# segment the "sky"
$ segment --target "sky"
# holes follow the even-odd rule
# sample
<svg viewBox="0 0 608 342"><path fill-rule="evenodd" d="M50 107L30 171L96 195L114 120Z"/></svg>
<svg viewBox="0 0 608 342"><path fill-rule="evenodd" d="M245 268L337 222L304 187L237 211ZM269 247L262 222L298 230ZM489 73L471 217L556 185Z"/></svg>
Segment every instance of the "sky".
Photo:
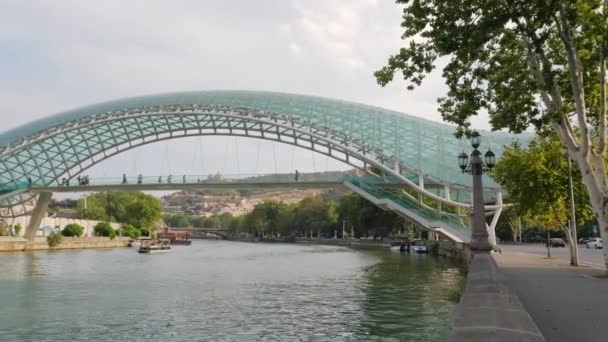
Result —
<svg viewBox="0 0 608 342"><path fill-rule="evenodd" d="M372 73L384 65L388 57L402 46L400 22L402 7L389 0L175 0L88 1L67 0L3 0L0 6L0 110L2 121L1 131L59 112L94 103L132 96L176 91L225 89L278 91L323 96L378 106L440 122L436 100L445 94L446 88L439 69L428 76L423 86L413 91L406 91L404 83L398 81L384 88L377 85ZM146 175L167 174L207 174L211 173L250 174L299 171L305 172L349 169L346 165L311 152L280 144L243 138L223 137L181 139L153 144L126 152L92 168L89 173L95 177L142 173ZM474 128L489 129L487 116L472 119Z"/></svg>

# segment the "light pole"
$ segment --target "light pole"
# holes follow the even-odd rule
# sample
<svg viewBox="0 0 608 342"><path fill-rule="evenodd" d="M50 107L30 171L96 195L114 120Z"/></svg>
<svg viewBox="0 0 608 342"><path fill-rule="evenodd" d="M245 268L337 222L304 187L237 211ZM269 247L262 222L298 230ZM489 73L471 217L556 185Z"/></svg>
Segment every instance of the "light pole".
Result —
<svg viewBox="0 0 608 342"><path fill-rule="evenodd" d="M470 138L470 142L473 150L470 156L470 161L468 155L464 151L459 154L458 158L458 162L462 172L472 174L473 178L473 217L472 224L471 249L475 251L489 251L493 249L488 240L488 234L486 226L483 195L482 180L482 175L493 168L495 164L495 154L489 149L482 158L482 154L478 149L481 142L481 135L476 131L472 131Z"/></svg>

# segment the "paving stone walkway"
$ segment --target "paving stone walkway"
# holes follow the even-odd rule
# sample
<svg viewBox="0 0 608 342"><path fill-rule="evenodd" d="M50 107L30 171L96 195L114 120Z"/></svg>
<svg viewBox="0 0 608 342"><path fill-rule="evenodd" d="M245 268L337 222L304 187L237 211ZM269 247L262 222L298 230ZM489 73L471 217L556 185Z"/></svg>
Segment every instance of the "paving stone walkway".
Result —
<svg viewBox="0 0 608 342"><path fill-rule="evenodd" d="M568 341L595 342L608 342L608 278L598 278L604 271L587 267L569 267L567 260L560 258L547 259L541 254L507 248L503 248L503 253L492 253L500 269L505 276L506 283L517 295L543 334L546 340L550 342Z"/></svg>

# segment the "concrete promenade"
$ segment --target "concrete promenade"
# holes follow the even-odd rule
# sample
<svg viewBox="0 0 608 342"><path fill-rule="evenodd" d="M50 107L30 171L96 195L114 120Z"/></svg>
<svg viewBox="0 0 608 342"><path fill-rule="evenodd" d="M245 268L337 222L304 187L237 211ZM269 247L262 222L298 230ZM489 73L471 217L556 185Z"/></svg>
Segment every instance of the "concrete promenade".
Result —
<svg viewBox="0 0 608 342"><path fill-rule="evenodd" d="M608 334L608 278L598 278L597 276L603 274L603 270L585 266L576 268L569 266L567 249L552 249L552 259L546 259L546 248L540 245L509 246L504 244L501 252L492 254L498 265L507 285L514 291L541 331L547 341L583 341L588 342L605 341ZM583 263L599 268L598 256L602 257L603 251L586 250L582 248L581 253Z"/></svg>

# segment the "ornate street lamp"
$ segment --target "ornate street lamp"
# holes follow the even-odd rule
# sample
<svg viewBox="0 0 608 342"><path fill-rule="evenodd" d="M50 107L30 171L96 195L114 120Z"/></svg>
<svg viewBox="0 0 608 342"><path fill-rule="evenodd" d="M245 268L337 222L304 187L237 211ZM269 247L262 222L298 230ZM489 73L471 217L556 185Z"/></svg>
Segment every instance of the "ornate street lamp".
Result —
<svg viewBox="0 0 608 342"><path fill-rule="evenodd" d="M490 149L483 155L478 149L481 144L481 136L476 130L470 134L470 142L473 150L469 157L463 150L458 156L458 164L463 173L468 173L473 175L473 215L472 226L471 249L477 251L490 251L492 248L488 240L488 234L486 226L483 195L482 180L482 174L492 169L495 164L495 155Z"/></svg>

